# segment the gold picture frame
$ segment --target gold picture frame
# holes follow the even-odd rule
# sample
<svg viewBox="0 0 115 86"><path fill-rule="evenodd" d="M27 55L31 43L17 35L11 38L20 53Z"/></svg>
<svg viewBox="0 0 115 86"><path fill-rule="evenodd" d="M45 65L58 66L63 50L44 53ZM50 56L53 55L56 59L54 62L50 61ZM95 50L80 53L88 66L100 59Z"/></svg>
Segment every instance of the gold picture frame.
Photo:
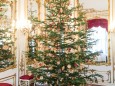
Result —
<svg viewBox="0 0 115 86"><path fill-rule="evenodd" d="M6 35L6 36L9 35L8 37L10 37L10 38L9 42L10 41L14 44L12 45L7 45L3 43L4 44L0 46L3 46L6 51L8 47L9 49L9 53L10 51L13 56L11 58L7 59L9 64L11 62L13 63L8 65L4 67L2 67L0 68L0 72L3 72L10 69L16 68L16 56L15 55L16 51L16 47L15 42L16 42L15 33L16 29L15 31L15 27L12 27L13 20L17 19L16 18L16 0L12 1L2 1L4 2L1 1L2 4L5 4L4 9L5 7L4 11L5 10L4 14L1 18L1 22L0 20L1 23L0 24L1 28L4 28L4 31L7 27L10 32L6 33L2 33ZM4 57L3 58L4 60Z"/></svg>

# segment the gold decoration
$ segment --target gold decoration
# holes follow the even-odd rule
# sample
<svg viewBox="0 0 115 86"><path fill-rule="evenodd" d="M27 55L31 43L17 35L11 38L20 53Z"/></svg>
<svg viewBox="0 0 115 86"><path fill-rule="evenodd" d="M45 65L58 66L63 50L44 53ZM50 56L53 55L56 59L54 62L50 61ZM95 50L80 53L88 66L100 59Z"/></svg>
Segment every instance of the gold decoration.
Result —
<svg viewBox="0 0 115 86"><path fill-rule="evenodd" d="M37 3L40 4L40 0L36 0Z"/></svg>
<svg viewBox="0 0 115 86"><path fill-rule="evenodd" d="M0 0L1 3L2 1L4 4L7 0Z"/></svg>
<svg viewBox="0 0 115 86"><path fill-rule="evenodd" d="M9 46L8 45L4 45L3 48L4 50L8 50L9 48Z"/></svg>
<svg viewBox="0 0 115 86"><path fill-rule="evenodd" d="M16 74L14 74L9 76L1 78L0 77L0 82L7 82L9 80L13 80L12 83L13 86L16 86Z"/></svg>
<svg viewBox="0 0 115 86"><path fill-rule="evenodd" d="M62 72L65 68L65 67L64 65L62 68Z"/></svg>
<svg viewBox="0 0 115 86"><path fill-rule="evenodd" d="M1 72L3 72L10 69L16 68L16 63L15 65L11 65L11 66L5 68L1 68L0 71Z"/></svg>
<svg viewBox="0 0 115 86"><path fill-rule="evenodd" d="M69 69L69 72L72 73L75 71L73 69Z"/></svg>
<svg viewBox="0 0 115 86"><path fill-rule="evenodd" d="M59 66L60 62L60 61L58 61L57 63Z"/></svg>
<svg viewBox="0 0 115 86"><path fill-rule="evenodd" d="M0 7L1 14L5 9L5 12L9 11L8 12L10 11L8 9L7 11L7 6L10 6L11 10L10 13L11 11L11 15L11 16L7 15L7 14L4 16L5 15L1 16L0 17L1 21L0 22L1 28L4 28L5 29L10 27L11 26L11 22L14 16L12 16L13 15L12 12L14 12L14 11L11 7L9 2L11 1L15 2L15 0L0 0L1 5L2 3L5 4L4 6ZM5 41L7 41L3 43L3 47L1 49L5 50L9 50L9 54L11 51L12 55L15 53L16 47L15 42L14 45L13 47L12 44L8 44L7 45L8 41L14 42L16 41L15 36L15 31L13 27L12 29L12 33L7 32L9 33L3 33L5 37L6 34L6 37L9 37L10 34L11 40L7 40L9 41L3 40ZM16 60L15 62L16 58L14 55L14 57L7 59L6 62L8 63L12 62L10 63L14 62L14 63L10 65L6 65L8 66L4 68L0 68L0 72L3 72L7 70L16 68L16 62L15 64ZM4 26L2 26L3 23ZM6 54L8 55L7 52ZM3 59L4 61L4 56Z"/></svg>
<svg viewBox="0 0 115 86"><path fill-rule="evenodd" d="M45 0L45 2L49 2L51 0Z"/></svg>
<svg viewBox="0 0 115 86"><path fill-rule="evenodd" d="M57 75L56 74L52 74L51 77L56 77Z"/></svg>
<svg viewBox="0 0 115 86"><path fill-rule="evenodd" d="M34 60L30 59L32 58L27 57L27 65L29 65L34 64Z"/></svg>
<svg viewBox="0 0 115 86"><path fill-rule="evenodd" d="M62 7L61 9L60 7L60 13L64 12L63 11Z"/></svg>
<svg viewBox="0 0 115 86"><path fill-rule="evenodd" d="M4 10L2 9L4 8L0 7L0 12Z"/></svg>
<svg viewBox="0 0 115 86"><path fill-rule="evenodd" d="M86 66L84 64L80 64L80 69L82 69Z"/></svg>
<svg viewBox="0 0 115 86"><path fill-rule="evenodd" d="M52 70L53 68L54 67L49 67L49 70Z"/></svg>

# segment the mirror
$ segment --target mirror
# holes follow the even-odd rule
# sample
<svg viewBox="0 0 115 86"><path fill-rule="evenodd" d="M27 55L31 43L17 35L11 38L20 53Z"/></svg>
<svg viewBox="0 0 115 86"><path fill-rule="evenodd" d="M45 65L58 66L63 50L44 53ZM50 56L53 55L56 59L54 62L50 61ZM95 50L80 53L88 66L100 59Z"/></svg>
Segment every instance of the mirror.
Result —
<svg viewBox="0 0 115 86"><path fill-rule="evenodd" d="M34 37L37 33L37 35L42 34L43 34L43 37L45 35L44 31L40 30L42 29L38 29L39 27L38 22L35 22L40 20L43 21L46 19L46 15L47 9L44 7L48 4L46 3L50 0L29 0L28 3L28 18L32 23L33 27L32 25L32 29L28 35L28 49L29 53L30 53L28 57L30 58L27 58L27 64L32 64L35 62L30 59L35 55L34 51L36 50L35 46L36 46L39 45L37 49L41 49L45 49L45 47L43 47L42 43L38 42ZM35 45L34 44L35 42Z"/></svg>
<svg viewBox="0 0 115 86"><path fill-rule="evenodd" d="M26 38L28 38L27 42L28 40L28 51L26 52L29 52L29 55L26 56L30 58L27 58L27 65L32 64L35 62L31 60L33 59L32 58L35 56L36 46L38 45L34 37L35 37L35 35L39 33L38 29L35 28L38 28L37 21L41 19L39 18L43 18L43 16L44 15L40 14L40 10L42 9L41 3L43 2L40 0L28 0L28 9L27 7L28 13L28 20L30 20L32 24L32 28L30 32L29 30L28 37Z"/></svg>
<svg viewBox="0 0 115 86"><path fill-rule="evenodd" d="M0 0L0 72L1 72L11 69L15 68L16 66L15 61L16 63L15 52L15 42L14 44L15 40L15 31L13 27L12 26L12 20L16 18L14 18L15 16L15 9L14 11L15 7L14 8L15 4L15 1L12 1Z"/></svg>
<svg viewBox="0 0 115 86"><path fill-rule="evenodd" d="M92 38L90 39L97 40L96 44L92 46L90 50L93 52L97 51L98 53L99 51L99 55L94 57L93 63L89 63L92 64L110 64L110 52L108 44L109 44L108 39L109 39L108 30L109 32L108 28L109 29L108 27L109 23L108 25L109 21L109 0L79 0L79 2L82 6L84 11L85 11L86 14L85 15L88 25L87 24L88 30L92 30L93 32L90 37Z"/></svg>

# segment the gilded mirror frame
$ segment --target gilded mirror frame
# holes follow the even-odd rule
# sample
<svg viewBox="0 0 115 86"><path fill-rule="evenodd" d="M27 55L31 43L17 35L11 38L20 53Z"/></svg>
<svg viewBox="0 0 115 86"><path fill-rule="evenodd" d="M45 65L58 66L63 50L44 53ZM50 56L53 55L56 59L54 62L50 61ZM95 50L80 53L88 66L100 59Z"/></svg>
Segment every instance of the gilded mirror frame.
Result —
<svg viewBox="0 0 115 86"><path fill-rule="evenodd" d="M46 19L46 12L48 11L46 9L45 7L46 5L50 0L44 0L43 2L42 0L35 0L37 4L38 13L37 14L38 16L37 16L37 19L38 21L42 21L43 20L44 21ZM39 25L35 25L32 27L32 29L35 32L35 34L44 34L44 33L42 33L42 31L40 29L36 29L39 28ZM33 61L28 57L28 55L26 56L27 57L27 65L29 65L32 64L36 62L34 60ZM28 49L27 49L27 53L29 51L29 40L31 40L33 38L30 36L29 35L31 35L31 33L28 34L28 46L27 45ZM41 49L42 46L44 50L44 47L37 40L35 40L38 46L39 45L39 47L37 49ZM44 9L44 13L43 13L44 18L43 19L41 18L41 12L42 11L41 8ZM30 2L31 5L33 4ZM29 3L29 0L28 3ZM28 15L28 16L30 16ZM30 0L31 1L31 0ZM43 4L44 3L44 4ZM29 6L29 5L28 6ZM29 8L29 7L28 8ZM32 32L32 31L31 32Z"/></svg>
<svg viewBox="0 0 115 86"><path fill-rule="evenodd" d="M13 62L13 63L3 68L0 68L0 72L2 72L6 71L10 69L16 68L16 54L15 56L16 51L16 47L15 42L16 42L15 33L16 29L15 31L15 27L12 26L13 20L17 19L16 18L16 0L13 0L9 1L2 1L4 2L0 1L4 4L6 4L5 8L8 9L10 9L10 11L8 10L6 10L6 13L8 11L8 13L4 16L6 16L4 20L5 22L4 21L3 25L10 26L9 28L7 26L6 28L5 27L2 28L5 28L6 30L7 27L9 29L10 27L11 31L8 33L5 34L8 35L8 34L11 36L11 40L9 41L13 42L13 45L8 45L3 43L2 46L6 49L4 50L8 49L9 51L9 53L10 51L13 56L5 61L8 61L8 63ZM8 25L6 24L8 21ZM9 7L10 8L7 7L8 5ZM8 46L5 46L6 45Z"/></svg>
<svg viewBox="0 0 115 86"><path fill-rule="evenodd" d="M109 28L110 24L110 0L107 0L108 4L107 8L109 9L107 9L108 13L107 19L108 21L108 42L107 40L108 44L108 57L107 55L108 59L106 63L104 62L98 62L100 63L93 62L87 64L89 65L100 65L98 66L103 65L109 65L107 66L111 65L110 50L110 26ZM80 0L78 0L78 1L81 5ZM96 4L96 3L95 2L95 4ZM97 17L98 19L98 16Z"/></svg>
<svg viewBox="0 0 115 86"><path fill-rule="evenodd" d="M28 0L28 4L27 8L28 12L27 14L28 20L30 20L32 24L32 28L30 32L28 33L27 40L28 41L27 45L27 49L26 60L26 64L29 65L36 63L33 61L35 60L33 60L29 57L28 53L30 49L29 47L31 43L31 40L34 40L34 36L31 34L34 33L34 35L39 33L38 29L35 29L39 27L36 23L38 22L33 22L35 21L31 20L32 16L34 20L35 19L37 21L41 20L40 19L41 11L41 4L42 4L41 0L35 0L31 1L33 0ZM32 9L33 4L37 3L35 4L37 4L37 12L36 11L34 8ZM33 15L34 11L35 12L38 13L34 15L37 15L37 19L36 16ZM45 1L44 0L44 2L45 2ZM34 4L34 6L35 6L35 5ZM38 46L38 43L37 44Z"/></svg>

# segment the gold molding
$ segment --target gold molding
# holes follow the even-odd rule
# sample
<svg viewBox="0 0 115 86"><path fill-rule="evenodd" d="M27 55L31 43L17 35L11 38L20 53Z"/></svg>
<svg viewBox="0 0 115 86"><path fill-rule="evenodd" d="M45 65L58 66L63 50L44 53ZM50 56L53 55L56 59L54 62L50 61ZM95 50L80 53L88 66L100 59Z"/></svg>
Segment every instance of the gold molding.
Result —
<svg viewBox="0 0 115 86"><path fill-rule="evenodd" d="M13 86L16 86L16 74L13 74L13 75L2 78L0 78L0 83L2 81L3 82L8 80L13 79L13 84L12 82Z"/></svg>
<svg viewBox="0 0 115 86"><path fill-rule="evenodd" d="M13 37L10 39L14 42L14 46L12 46L11 51L13 55L14 53L14 57L11 58L12 61L13 59L14 64L11 65L4 68L0 68L0 72L3 72L7 70L16 68L16 43L15 45L16 40L17 40L15 35L16 31L15 27L12 27L13 30L11 34L9 34ZM10 13L11 11L11 17L10 15L11 18L11 22L10 20L11 23L10 24L14 23L12 21L16 19L16 0L14 0L8 3L8 5L9 5L11 9Z"/></svg>
<svg viewBox="0 0 115 86"><path fill-rule="evenodd" d="M40 13L41 9L40 11L41 5L41 1L40 0L36 0L36 1L38 5L38 20L40 20Z"/></svg>
<svg viewBox="0 0 115 86"><path fill-rule="evenodd" d="M91 74L97 73L98 74L102 74L107 75L107 79L105 81L103 77L102 79L102 82L108 81L106 82L111 82L111 71L110 70L104 71L100 71L102 70L98 71L100 70L91 69L87 71L93 73ZM99 81L100 81L100 80L99 79ZM98 83L99 83L99 82L98 81Z"/></svg>
<svg viewBox="0 0 115 86"><path fill-rule="evenodd" d="M45 2L49 2L51 0L44 0Z"/></svg>
<svg viewBox="0 0 115 86"><path fill-rule="evenodd" d="M1 72L3 72L7 70L16 68L16 63L15 65L11 65L11 66L5 68L1 68L0 71Z"/></svg>

